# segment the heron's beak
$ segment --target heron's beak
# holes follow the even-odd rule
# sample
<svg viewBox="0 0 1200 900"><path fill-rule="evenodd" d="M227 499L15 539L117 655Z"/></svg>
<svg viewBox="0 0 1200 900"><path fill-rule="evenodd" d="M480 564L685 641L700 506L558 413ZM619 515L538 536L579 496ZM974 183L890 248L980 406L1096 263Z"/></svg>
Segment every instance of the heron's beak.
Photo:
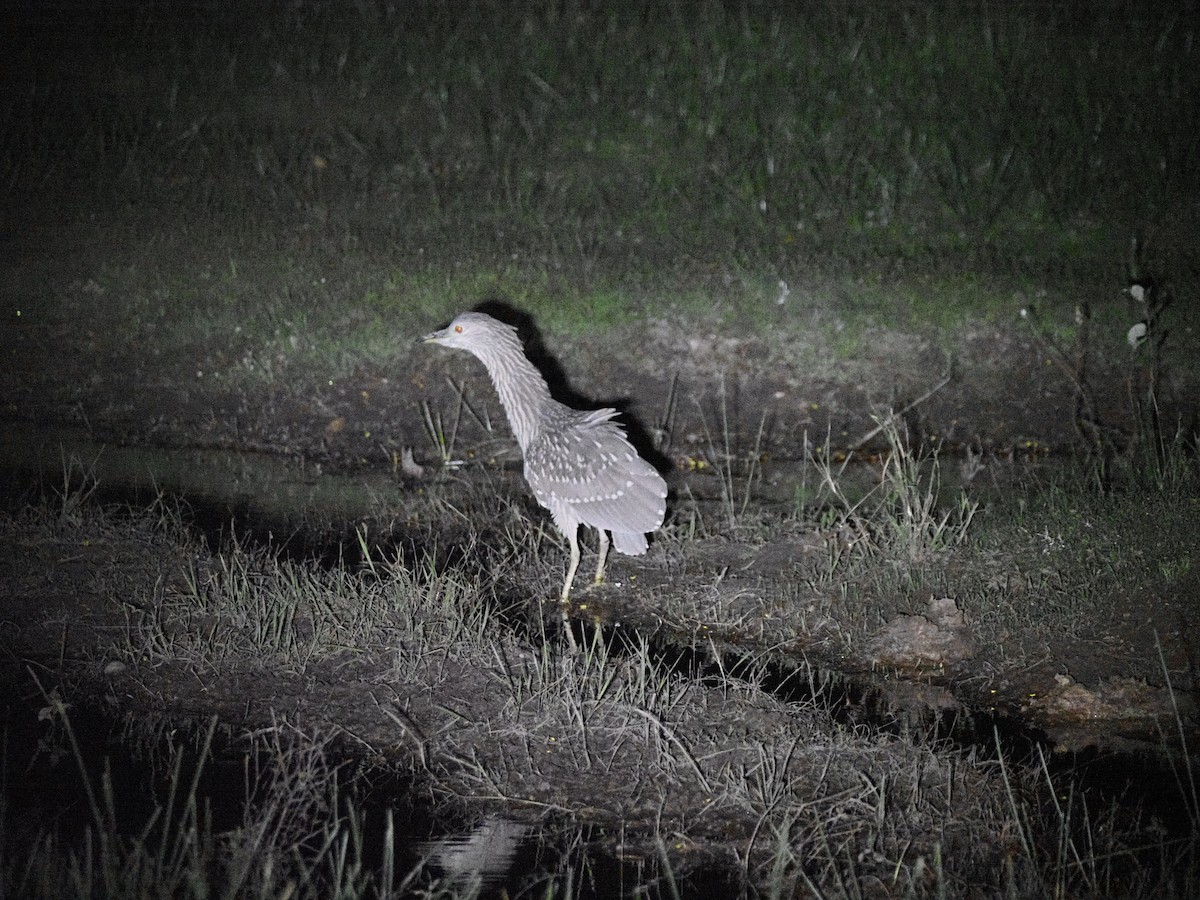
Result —
<svg viewBox="0 0 1200 900"><path fill-rule="evenodd" d="M415 343L440 343L446 336L446 328L438 331L432 332L416 340Z"/></svg>

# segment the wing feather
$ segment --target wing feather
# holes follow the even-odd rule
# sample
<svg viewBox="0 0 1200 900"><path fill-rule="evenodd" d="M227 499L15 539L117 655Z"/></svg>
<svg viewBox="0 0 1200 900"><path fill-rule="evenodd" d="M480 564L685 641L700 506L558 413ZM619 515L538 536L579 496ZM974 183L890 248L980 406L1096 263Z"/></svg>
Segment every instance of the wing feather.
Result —
<svg viewBox="0 0 1200 900"><path fill-rule="evenodd" d="M525 451L525 476L538 501L552 512L558 520L574 521L613 532L615 547L624 552L615 537L615 533L622 533L624 546L637 547L637 541L626 537L655 531L662 523L665 512L666 484L657 471L637 454L620 427L610 421L617 412L610 408L572 414L571 419L554 423L535 436Z"/></svg>

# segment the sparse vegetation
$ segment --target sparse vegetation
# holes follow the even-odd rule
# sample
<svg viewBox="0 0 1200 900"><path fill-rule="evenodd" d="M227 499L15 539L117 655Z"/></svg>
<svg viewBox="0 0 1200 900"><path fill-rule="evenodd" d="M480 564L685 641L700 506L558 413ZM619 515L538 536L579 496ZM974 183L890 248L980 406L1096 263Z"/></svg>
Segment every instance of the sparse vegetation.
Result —
<svg viewBox="0 0 1200 900"><path fill-rule="evenodd" d="M297 896L379 896L464 890L418 860L407 868L392 856L394 820L370 839L384 841L382 862L365 846L363 812L336 772L353 760L415 773L424 790L534 826L550 812L580 816L604 832L620 827L624 843L661 847L663 873L686 880L695 854L739 871L746 884L783 896L803 888L828 896L853 896L871 883L953 894L967 884L996 895L1045 896L1115 890L1127 896L1186 897L1195 889L1195 839L1119 806L1097 806L1070 777L1053 773L1046 759L983 743L972 749L937 740L927 726L896 734L881 720L848 731L837 722L834 688L816 681L803 701L768 688L780 656L764 648L738 660L725 648L733 634L760 634L790 588L783 582L738 591L741 621L713 606L703 674L678 663L670 645L630 632L593 629L578 656L545 630L523 586L543 582L536 530L504 526L503 497L469 493L454 502L493 508L487 517L463 512L472 534L451 568L385 550L378 522L357 532L360 564L289 561L234 541L210 555L160 502L146 514L102 512L86 499L95 481L78 472L68 519L61 494L39 511L3 521L4 545L97 542L143 545L143 565L128 567L122 584L97 583L99 598L128 623L112 643L92 645L115 688L154 697L167 688L186 706L248 677L279 699L331 675L354 691L333 710L306 709L294 723L276 722L276 701L242 716L242 728L264 729L250 756L271 760L248 784L245 824L218 833L201 813L200 780L173 758L164 775L171 791L146 824L119 821L107 775L87 785L90 813L81 837L0 832L8 863L0 878L22 896L190 896L198 889L271 892L288 883ZM937 491L889 425L898 462L884 465L883 499L854 506L823 527L819 508L792 529L830 537L808 575L814 586L860 581L854 600L888 619L887 578L911 597L927 589L920 571L934 553L974 581L1003 576L1010 561L970 538L971 514L955 521L935 512ZM1019 538L1034 520L1043 524L1058 579L1031 580L1017 620L996 620L985 586L954 591L979 637L1022 626L1055 633L1080 614L1053 601L1075 565L1093 571L1108 552L1100 531L1110 499L1049 493L1068 517L1059 525L1028 509L1013 534ZM46 694L46 724L88 772L57 689ZM829 621L852 621L836 603L822 614L786 612L783 633L820 635ZM643 570L645 607L680 610L667 595L692 592L687 582L661 583ZM1126 569L1090 586L1093 617L1107 606L1099 594L1138 579ZM1175 756L1184 817L1194 807L1192 762ZM844 635L837 652L863 656L874 617ZM743 535L778 531L749 505L738 513ZM1176 703L1163 748L1192 731ZM861 543L843 565L837 534L852 524ZM1165 548L1135 564L1147 572L1180 557ZM579 874L567 864L556 887L571 896ZM682 546L668 551L700 563L704 552ZM198 755L203 766L215 733L209 725ZM837 474L825 468L826 490L838 498ZM700 518L728 516L724 499ZM586 602L605 615L603 594ZM613 795L614 778L631 787Z"/></svg>
<svg viewBox="0 0 1200 900"><path fill-rule="evenodd" d="M1113 221L1113 210L1161 219L1195 191L1197 114L1185 100L1197 93L1190 14L1135 16L1113 6L1081 22L1065 3L1036 18L1019 9L973 3L901 4L884 13L868 4L821 3L779 11L706 2L691 16L643 2L612 11L550 5L478 3L454 16L425 3L395 6L322 2L283 14L251 9L238 20L200 13L182 30L172 9L130 3L78 58L87 68L69 88L46 75L48 49L22 73L34 90L9 98L0 158L9 193L82 179L109 191L170 194L235 218L248 210L227 188L234 183L257 206L300 206L320 225L343 193L386 192L413 234L452 220L471 202L481 232L502 221L538 238L529 248L549 264L606 268L615 250L637 270L637 246L666 240L685 222L684 242L733 235L740 251L777 256L789 247L867 244L921 261L980 241L1019 242L1008 251L1065 255L1099 230L1089 220Z"/></svg>

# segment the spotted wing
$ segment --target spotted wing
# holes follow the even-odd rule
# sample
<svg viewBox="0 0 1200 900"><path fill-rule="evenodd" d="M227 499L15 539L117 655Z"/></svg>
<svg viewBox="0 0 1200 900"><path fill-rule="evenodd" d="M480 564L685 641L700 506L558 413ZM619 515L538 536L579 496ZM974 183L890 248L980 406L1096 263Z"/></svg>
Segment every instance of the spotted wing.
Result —
<svg viewBox="0 0 1200 900"><path fill-rule="evenodd" d="M568 411L536 436L525 450L525 476L539 502L549 510L565 531L581 523L612 532L614 545L618 551L635 555L646 551L645 534L659 528L665 515L666 484L657 471L640 457L626 438L622 428L610 421L617 413L612 408L585 412Z"/></svg>

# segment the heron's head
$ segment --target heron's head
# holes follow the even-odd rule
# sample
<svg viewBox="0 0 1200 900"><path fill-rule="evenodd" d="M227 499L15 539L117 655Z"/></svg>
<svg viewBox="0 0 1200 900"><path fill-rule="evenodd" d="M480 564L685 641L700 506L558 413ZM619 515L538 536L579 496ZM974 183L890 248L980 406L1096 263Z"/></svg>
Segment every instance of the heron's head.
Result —
<svg viewBox="0 0 1200 900"><path fill-rule="evenodd" d="M462 349L473 352L493 346L502 341L513 342L515 335L515 329L485 314L476 312L465 312L456 317L446 328L426 335L420 340L425 343L434 343L453 348Z"/></svg>

